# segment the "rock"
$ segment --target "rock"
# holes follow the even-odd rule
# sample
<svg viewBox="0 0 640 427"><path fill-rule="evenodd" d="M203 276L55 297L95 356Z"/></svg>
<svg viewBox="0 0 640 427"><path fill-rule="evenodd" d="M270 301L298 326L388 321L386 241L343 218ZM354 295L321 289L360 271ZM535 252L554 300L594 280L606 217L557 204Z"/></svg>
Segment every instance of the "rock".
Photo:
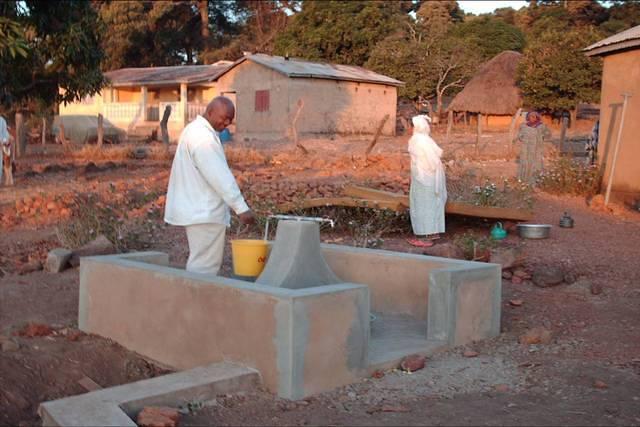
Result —
<svg viewBox="0 0 640 427"><path fill-rule="evenodd" d="M572 284L576 282L577 278L575 274L573 272L569 272L569 271L564 273L564 282L568 284Z"/></svg>
<svg viewBox="0 0 640 427"><path fill-rule="evenodd" d="M512 283L515 284L521 284L523 283L523 279L518 276L516 276L514 275L511 279Z"/></svg>
<svg viewBox="0 0 640 427"><path fill-rule="evenodd" d="M496 249L492 249L490 252L490 263L500 264L503 270L515 267L522 264L523 260L522 256L520 251L514 248L500 248Z"/></svg>
<svg viewBox="0 0 640 427"><path fill-rule="evenodd" d="M114 245L103 235L99 235L97 238L78 249L74 250L69 262L74 267L80 266L80 257L112 254L116 252Z"/></svg>
<svg viewBox="0 0 640 427"><path fill-rule="evenodd" d="M44 324L36 323L29 323L18 331L13 333L15 335L22 336L32 338L30 337L35 337L48 336L54 333L53 329L49 326Z"/></svg>
<svg viewBox="0 0 640 427"><path fill-rule="evenodd" d="M461 248L456 245L452 243L436 243L434 246L424 249L423 254L431 256L441 257L464 260L464 252Z"/></svg>
<svg viewBox="0 0 640 427"><path fill-rule="evenodd" d="M384 377L385 375L384 371L380 370L377 370L373 372L372 377L373 378L379 379Z"/></svg>
<svg viewBox="0 0 640 427"><path fill-rule="evenodd" d="M426 359L424 356L418 355L411 355L405 357L401 362L400 366L402 370L410 372L414 372L421 369L425 368Z"/></svg>
<svg viewBox="0 0 640 427"><path fill-rule="evenodd" d="M519 307L523 305L523 301L519 299L512 299L514 300L510 300L509 303L510 305L515 307Z"/></svg>
<svg viewBox="0 0 640 427"><path fill-rule="evenodd" d="M608 385L604 382L600 380L595 380L593 384L593 387L599 389L607 389L608 387Z"/></svg>
<svg viewBox="0 0 640 427"><path fill-rule="evenodd" d="M410 412L411 410L410 408L402 405L395 405L386 404L382 405L378 405L370 408L366 410L366 413L371 414L382 412Z"/></svg>
<svg viewBox="0 0 640 427"><path fill-rule="evenodd" d="M513 277L513 273L507 270L506 270L502 272L502 278L505 279L509 280L510 279Z"/></svg>
<svg viewBox="0 0 640 427"><path fill-rule="evenodd" d="M509 391L509 386L505 384L498 384L494 386L494 390L497 392L501 393L505 393Z"/></svg>
<svg viewBox="0 0 640 427"><path fill-rule="evenodd" d="M519 341L522 344L547 344L551 341L552 335L550 331L542 327L535 327L526 332L524 335L520 336Z"/></svg>
<svg viewBox="0 0 640 427"><path fill-rule="evenodd" d="M601 285L596 283L591 283L590 286L590 291L592 295L599 295L602 293L603 289Z"/></svg>
<svg viewBox="0 0 640 427"><path fill-rule="evenodd" d="M18 270L18 274L22 275L31 273L33 272L42 270L43 266L41 262L37 260L33 260L21 266Z"/></svg>
<svg viewBox="0 0 640 427"><path fill-rule="evenodd" d="M466 350L463 354L464 357L469 358L474 358L478 356L479 354L478 352L471 350Z"/></svg>
<svg viewBox="0 0 640 427"><path fill-rule="evenodd" d="M529 273L525 270L523 269L516 269L513 273L513 275L520 278L521 279L527 279L531 277Z"/></svg>
<svg viewBox="0 0 640 427"><path fill-rule="evenodd" d="M72 255L72 251L64 248L55 248L49 252L46 261L45 265L45 269L49 272L56 273L61 272L69 266L69 261Z"/></svg>
<svg viewBox="0 0 640 427"><path fill-rule="evenodd" d="M165 407L146 407L138 414L137 421L138 426L143 427L176 427L179 419L179 414L176 409Z"/></svg>
<svg viewBox="0 0 640 427"><path fill-rule="evenodd" d="M73 331L69 331L66 337L68 341L77 341L82 337L86 334L85 333L79 330L75 330Z"/></svg>
<svg viewBox="0 0 640 427"><path fill-rule="evenodd" d="M2 351L5 352L16 351L21 347L18 343L11 339L7 339L5 340L0 340L1 346Z"/></svg>
<svg viewBox="0 0 640 427"><path fill-rule="evenodd" d="M136 147L133 152L133 155L135 159L145 159L148 155L148 153L145 147Z"/></svg>
<svg viewBox="0 0 640 427"><path fill-rule="evenodd" d="M535 286L544 288L558 285L563 282L564 278L564 272L561 267L555 266L537 266L534 270L532 276L532 280Z"/></svg>

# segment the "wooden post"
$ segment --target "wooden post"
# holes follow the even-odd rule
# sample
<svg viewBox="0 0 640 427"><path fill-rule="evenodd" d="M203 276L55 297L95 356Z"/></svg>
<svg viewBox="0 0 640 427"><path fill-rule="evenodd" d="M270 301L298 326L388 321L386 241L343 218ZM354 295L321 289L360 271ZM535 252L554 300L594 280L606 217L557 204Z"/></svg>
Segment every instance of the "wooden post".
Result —
<svg viewBox="0 0 640 427"><path fill-rule="evenodd" d="M564 149L566 136L566 132L568 124L568 118L563 116L561 120L561 126L560 137L559 146L558 148L560 152L561 157L562 156L566 154Z"/></svg>
<svg viewBox="0 0 640 427"><path fill-rule="evenodd" d="M16 153L16 157L23 157L26 153L26 142L24 124L24 115L20 112L16 112L15 116L16 134L16 148L15 146Z"/></svg>
<svg viewBox="0 0 640 427"><path fill-rule="evenodd" d="M142 121L147 121L148 119L147 105L148 91L147 86L141 86L141 99Z"/></svg>
<svg viewBox="0 0 640 427"><path fill-rule="evenodd" d="M465 110L463 117L464 121L464 126L466 127L468 126L468 122L467 113Z"/></svg>
<svg viewBox="0 0 640 427"><path fill-rule="evenodd" d="M508 140L509 152L510 157L513 153L514 132L517 121L520 116L522 109L523 108L518 108L518 109L512 118L509 128Z"/></svg>
<svg viewBox="0 0 640 427"><path fill-rule="evenodd" d="M180 120L184 128L188 122L188 92L186 83L180 83L180 112L177 114L181 115Z"/></svg>
<svg viewBox="0 0 640 427"><path fill-rule="evenodd" d="M299 148L303 152L304 156L308 154L308 150L298 141L297 125L297 121L304 106L304 102L301 98L298 102L298 109L295 114L291 126L291 130L295 146Z"/></svg>
<svg viewBox="0 0 640 427"><path fill-rule="evenodd" d="M46 118L44 115L42 118L42 138L41 140L43 148L46 144Z"/></svg>
<svg viewBox="0 0 640 427"><path fill-rule="evenodd" d="M373 138L366 151L366 156L368 156L376 144L379 137L386 122L389 118L389 114L386 114L380 122L377 128Z"/></svg>
<svg viewBox="0 0 640 427"><path fill-rule="evenodd" d="M160 123L161 133L161 138L164 145L168 147L169 143L169 135L167 125L168 127L168 121L171 114L171 106L167 105L163 113L162 119Z"/></svg>
<svg viewBox="0 0 640 427"><path fill-rule="evenodd" d="M480 154L479 153L479 147L482 130L482 123L481 125L482 118L482 114L478 112L477 117L477 126L476 145L476 155Z"/></svg>
<svg viewBox="0 0 640 427"><path fill-rule="evenodd" d="M103 114L98 114L97 123L97 143L98 147L102 147L103 143L104 135L103 118Z"/></svg>
<svg viewBox="0 0 640 427"><path fill-rule="evenodd" d="M628 101L628 98L632 96L627 93L623 93L622 95L624 99L619 128L615 147L608 180L604 204L608 206L612 185L619 149L624 123L625 114Z"/></svg>
<svg viewBox="0 0 640 427"><path fill-rule="evenodd" d="M448 113L447 127L446 138L446 143L448 143L450 139L450 136L453 124L454 119L454 115L452 110L451 109Z"/></svg>
<svg viewBox="0 0 640 427"><path fill-rule="evenodd" d="M60 127L59 137L60 141L63 146L67 146L68 143L66 139L65 133L64 126L61 119L60 118L59 129Z"/></svg>

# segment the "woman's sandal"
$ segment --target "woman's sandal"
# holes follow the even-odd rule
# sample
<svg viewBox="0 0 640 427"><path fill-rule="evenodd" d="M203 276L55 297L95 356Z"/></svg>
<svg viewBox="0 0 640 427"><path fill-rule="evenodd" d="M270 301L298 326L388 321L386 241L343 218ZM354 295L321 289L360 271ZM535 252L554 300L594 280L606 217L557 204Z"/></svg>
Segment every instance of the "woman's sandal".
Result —
<svg viewBox="0 0 640 427"><path fill-rule="evenodd" d="M434 243L430 241L423 241L418 239L410 238L405 240L411 245L417 247L426 248L430 247L434 245Z"/></svg>

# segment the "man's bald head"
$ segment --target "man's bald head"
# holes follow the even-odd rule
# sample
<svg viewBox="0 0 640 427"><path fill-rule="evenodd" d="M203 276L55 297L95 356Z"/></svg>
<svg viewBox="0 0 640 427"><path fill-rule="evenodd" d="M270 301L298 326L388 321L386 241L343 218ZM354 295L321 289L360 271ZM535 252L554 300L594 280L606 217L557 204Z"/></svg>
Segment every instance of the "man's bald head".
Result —
<svg viewBox="0 0 640 427"><path fill-rule="evenodd" d="M235 116L235 108L232 101L228 98L221 96L217 96L207 106L204 116L216 131L220 132L232 123Z"/></svg>

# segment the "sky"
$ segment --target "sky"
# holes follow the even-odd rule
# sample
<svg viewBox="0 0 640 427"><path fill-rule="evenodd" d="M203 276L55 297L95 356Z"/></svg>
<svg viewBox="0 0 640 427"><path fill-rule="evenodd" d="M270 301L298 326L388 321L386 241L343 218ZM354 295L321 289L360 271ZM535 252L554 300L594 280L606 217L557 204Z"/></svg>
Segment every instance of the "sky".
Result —
<svg viewBox="0 0 640 427"><path fill-rule="evenodd" d="M527 5L527 2L522 0L503 1L489 0L458 0L459 5L464 11L468 13L470 12L475 14L488 13L493 12L496 8L507 7L511 7L516 10Z"/></svg>

